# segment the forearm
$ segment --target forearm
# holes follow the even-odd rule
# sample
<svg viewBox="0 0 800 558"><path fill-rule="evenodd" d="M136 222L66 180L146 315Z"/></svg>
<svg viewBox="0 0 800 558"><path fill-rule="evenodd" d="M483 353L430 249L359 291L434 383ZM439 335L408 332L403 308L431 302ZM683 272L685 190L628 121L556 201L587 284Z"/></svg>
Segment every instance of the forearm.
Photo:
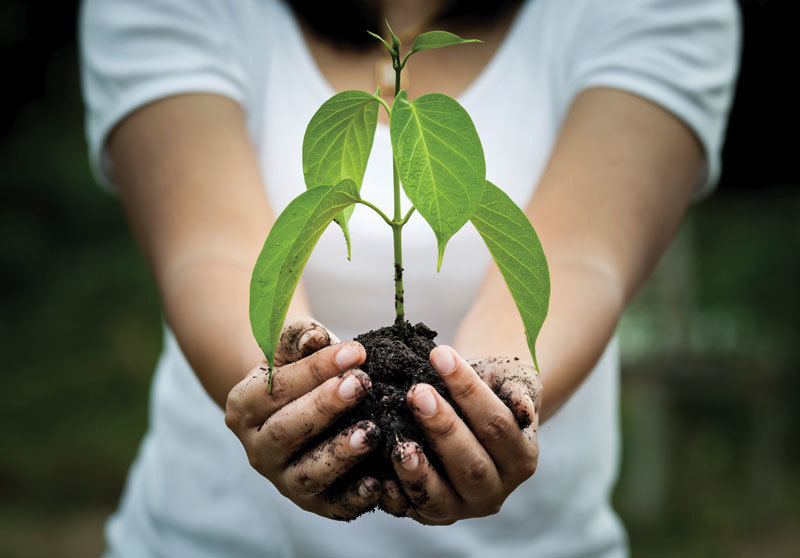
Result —
<svg viewBox="0 0 800 558"><path fill-rule="evenodd" d="M263 357L251 333L249 322L249 285L251 271L273 219L240 107L229 99L215 95L195 94L166 98L146 106L126 118L110 136L109 145L120 193L136 236L156 277L168 320L184 353L206 389L216 402L223 407L230 388ZM309 313L301 287L290 310L290 317Z"/></svg>
<svg viewBox="0 0 800 558"><path fill-rule="evenodd" d="M536 343L536 350L543 389L543 395L540 420L545 421L558 410L591 371L612 336L623 307L622 295L614 279L599 266L589 260L552 258L550 262L551 294L548 314ZM515 357L528 360L529 354L523 326L514 302L497 268L493 266L486 278L474 305L462 323L454 343L456 349L468 358L489 355Z"/></svg>
<svg viewBox="0 0 800 558"><path fill-rule="evenodd" d="M548 314L535 346L543 388L542 421L551 415L564 403L591 371L612 335L625 304L644 281L672 238L698 179L703 157L698 142L684 124L663 109L637 96L613 90L596 89L581 93L571 108L541 182L526 212L537 229L550 266L551 295ZM497 268L492 265L472 309L461 326L456 342L466 355L526 356L528 352L520 316Z"/></svg>
<svg viewBox="0 0 800 558"><path fill-rule="evenodd" d="M249 319L249 287L252 265L229 258L208 255L177 266L159 280L167 319L187 359L208 393L223 409L230 389L242 379L243 375L264 357L252 334ZM287 316L288 321L311 315L302 285L297 289Z"/></svg>

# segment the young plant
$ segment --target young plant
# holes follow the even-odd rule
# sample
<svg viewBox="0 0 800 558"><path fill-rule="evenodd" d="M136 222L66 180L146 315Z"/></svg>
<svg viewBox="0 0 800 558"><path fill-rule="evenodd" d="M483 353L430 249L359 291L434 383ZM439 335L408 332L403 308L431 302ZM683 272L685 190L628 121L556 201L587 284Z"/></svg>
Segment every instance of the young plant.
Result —
<svg viewBox="0 0 800 558"><path fill-rule="evenodd" d="M250 290L250 317L252 330L269 363L269 388L271 392L275 350L293 293L314 246L331 221L335 220L344 232L349 260L351 243L348 222L356 203L369 207L392 229L393 237L396 322L404 323L402 229L416 210L432 228L438 247L437 272L440 268L447 242L469 220L483 239L506 282L522 318L531 355L536 366L535 341L547 313L550 286L547 263L539 239L524 212L499 188L487 180L482 146L472 120L463 107L449 96L434 92L412 100L400 88L400 74L411 56L419 51L474 42L442 30L420 34L402 60L400 39L390 30L391 43L371 32L388 49L395 73L394 101L391 107L381 98L379 89L375 94L356 90L340 92L325 102L311 119L303 140L303 170L307 190L291 201L274 223L254 268ZM377 124L380 105L388 112L394 164L393 173L394 205L391 217L361 196L360 191ZM401 205L401 185L412 205L404 214Z"/></svg>

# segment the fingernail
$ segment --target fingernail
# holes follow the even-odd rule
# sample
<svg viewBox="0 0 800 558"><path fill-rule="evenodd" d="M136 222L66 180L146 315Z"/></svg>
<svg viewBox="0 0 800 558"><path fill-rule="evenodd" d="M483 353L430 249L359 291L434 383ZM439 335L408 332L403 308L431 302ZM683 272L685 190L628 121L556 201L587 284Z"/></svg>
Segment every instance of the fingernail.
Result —
<svg viewBox="0 0 800 558"><path fill-rule="evenodd" d="M366 431L362 429L356 429L350 436L349 440L350 446L352 450L362 450L366 446L365 442L366 438Z"/></svg>
<svg viewBox="0 0 800 558"><path fill-rule="evenodd" d="M302 335L297 342L297 346L299 351L301 352L305 346L316 334L316 330L311 329L302 334Z"/></svg>
<svg viewBox="0 0 800 558"><path fill-rule="evenodd" d="M360 393L362 389L361 384L355 376L349 375L342 379L337 390L339 396L346 401L354 400Z"/></svg>
<svg viewBox="0 0 800 558"><path fill-rule="evenodd" d="M533 409L534 414L537 414L539 411L539 407L541 403L537 404L538 403L534 402L531 396L527 394L526 393L524 397L525 397L531 409Z"/></svg>
<svg viewBox="0 0 800 558"><path fill-rule="evenodd" d="M350 344L346 344L335 354L335 363L342 369L349 369L356 365L360 361L361 353L357 346Z"/></svg>
<svg viewBox="0 0 800 558"><path fill-rule="evenodd" d="M447 375L453 372L456 367L456 362L452 350L447 347L436 347L431 354L431 359L434 366L441 375Z"/></svg>
<svg viewBox="0 0 800 558"><path fill-rule="evenodd" d="M423 417L431 417L436 414L438 406L436 399L431 389L423 389L419 394L414 397L413 402L416 409Z"/></svg>
<svg viewBox="0 0 800 558"><path fill-rule="evenodd" d="M403 451L403 456L401 460L401 466L406 470L410 472L416 470L419 464L419 457L417 452L413 448L407 447Z"/></svg>
<svg viewBox="0 0 800 558"><path fill-rule="evenodd" d="M365 498L369 497L371 493L371 491L365 482L361 482L359 485L358 489L358 493L360 497Z"/></svg>
<svg viewBox="0 0 800 558"><path fill-rule="evenodd" d="M523 399L527 402L531 409L536 410L535 405L532 399L529 394L523 394Z"/></svg>
<svg viewBox="0 0 800 558"><path fill-rule="evenodd" d="M395 483L385 483L384 487L386 495L392 500L396 500L400 498L400 491Z"/></svg>

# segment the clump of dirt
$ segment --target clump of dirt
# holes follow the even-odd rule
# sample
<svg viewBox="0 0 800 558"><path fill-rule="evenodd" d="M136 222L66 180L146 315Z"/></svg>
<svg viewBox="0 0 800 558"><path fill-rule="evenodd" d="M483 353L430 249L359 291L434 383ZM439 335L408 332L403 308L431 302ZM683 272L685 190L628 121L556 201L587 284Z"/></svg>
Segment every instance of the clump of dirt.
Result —
<svg viewBox="0 0 800 558"><path fill-rule="evenodd" d="M414 418L406 400L406 394L413 385L423 382L431 385L457 410L443 382L429 360L429 354L435 346L434 339L437 333L421 323L412 326L409 322L398 322L393 325L367 332L354 339L365 347L367 357L365 362L360 368L370 376L371 387L362 401L354 408L342 415L332 430L336 431L363 420L373 421L379 428L379 440L375 440L375 449L363 460L329 488L328 493L335 494L344 490L358 479L369 476L382 480L396 479L391 456L399 442L412 441L420 445L425 455L434 467L442 471L442 466L435 453L428 445L424 434Z"/></svg>

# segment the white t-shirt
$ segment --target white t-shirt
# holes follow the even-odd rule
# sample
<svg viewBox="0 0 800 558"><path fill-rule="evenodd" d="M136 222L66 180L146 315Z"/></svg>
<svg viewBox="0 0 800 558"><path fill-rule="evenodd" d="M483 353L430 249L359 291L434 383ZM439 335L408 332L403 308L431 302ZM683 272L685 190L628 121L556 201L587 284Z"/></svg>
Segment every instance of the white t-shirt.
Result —
<svg viewBox="0 0 800 558"><path fill-rule="evenodd" d="M538 472L509 497L499 514L436 529L375 512L346 525L301 511L249 466L240 442L224 427L223 414L199 384L169 329L153 385L149 428L131 471L120 508L107 527L111 555L136 557L299 556L624 556L625 534L609 504L618 458L618 356L615 341L571 400L540 430L540 458ZM531 198L569 105L577 93L591 86L607 86L633 92L660 104L688 124L707 152L707 178L700 191L711 188L719 173L719 156L738 58L739 22L734 0L529 0L520 10L506 38L487 67L459 99L472 116L483 143L488 177L523 207ZM334 93L315 65L289 8L276 0L86 0L81 16L83 71L91 161L100 180L112 186L113 173L103 147L107 134L127 113L155 99L184 92L213 92L231 97L245 108L249 133L258 154L269 198L276 213L304 189L300 151L306 123L322 102ZM340 230L330 226L312 256L303 277L315 316L345 339L393 320L391 233L370 211L358 206L351 219L352 260L348 263ZM469 224L448 243L441 274L436 274L436 242L424 221L416 216L404 231L406 311L411 321L424 321L439 331L439 342L448 343L471 302L489 261L489 254ZM386 209L392 204L389 128L379 124L362 191L367 199ZM235 185L219 184L234 196Z"/></svg>

